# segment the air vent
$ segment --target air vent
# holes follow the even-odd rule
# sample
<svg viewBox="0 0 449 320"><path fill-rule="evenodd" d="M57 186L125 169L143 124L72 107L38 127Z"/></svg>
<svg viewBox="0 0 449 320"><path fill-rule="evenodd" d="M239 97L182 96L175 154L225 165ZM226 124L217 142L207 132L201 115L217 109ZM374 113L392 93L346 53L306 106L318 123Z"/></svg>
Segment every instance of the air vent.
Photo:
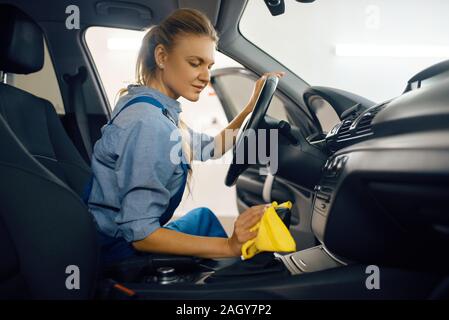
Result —
<svg viewBox="0 0 449 320"><path fill-rule="evenodd" d="M337 176L326 176L328 177L323 177L320 182L321 185L326 189L322 190L327 193L331 193L334 191L333 187L334 188L338 181Z"/></svg>
<svg viewBox="0 0 449 320"><path fill-rule="evenodd" d="M351 120L346 120L339 129L337 139L340 140L347 138L351 136L351 134L349 131L351 126L353 122L352 118Z"/></svg>
<svg viewBox="0 0 449 320"><path fill-rule="evenodd" d="M385 104L383 104L372 108L363 114L359 119L356 125L355 136L371 134L372 132L372 121L378 112L380 112L385 106Z"/></svg>
<svg viewBox="0 0 449 320"><path fill-rule="evenodd" d="M336 133L329 135L327 140L331 150L337 150L347 144L352 140L367 137L373 134L372 126L372 122L376 115L378 113L387 106L388 101L381 104L376 105L365 111L357 116L350 117L350 118L343 121L340 126L335 127ZM335 135L335 138L332 137Z"/></svg>
<svg viewBox="0 0 449 320"><path fill-rule="evenodd" d="M337 183L338 177L347 161L348 157L346 156L338 156L328 160L323 167L323 173L321 183L322 188L319 190L314 191L321 191L327 193L332 193L334 188Z"/></svg>
<svg viewBox="0 0 449 320"><path fill-rule="evenodd" d="M364 114L358 123L356 127L356 135L359 135L369 133L372 131L372 127L371 123L374 116L371 112L368 112Z"/></svg>

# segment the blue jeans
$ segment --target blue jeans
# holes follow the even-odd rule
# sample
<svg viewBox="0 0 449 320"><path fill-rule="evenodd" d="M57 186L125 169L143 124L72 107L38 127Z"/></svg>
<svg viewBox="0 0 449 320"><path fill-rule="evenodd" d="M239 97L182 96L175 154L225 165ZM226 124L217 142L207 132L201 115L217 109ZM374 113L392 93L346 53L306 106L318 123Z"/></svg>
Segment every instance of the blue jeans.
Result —
<svg viewBox="0 0 449 320"><path fill-rule="evenodd" d="M204 207L200 207L190 211L186 214L178 219L168 223L162 227L169 229L192 235L212 237L222 237L227 238L228 236L225 231L223 227L216 216L209 208Z"/></svg>
<svg viewBox="0 0 449 320"><path fill-rule="evenodd" d="M192 235L211 237L218 237L227 238L228 236L218 219L212 211L205 207L200 207L190 211L178 219L168 223L162 227L164 228ZM99 232L102 261L104 264L108 264L120 261L131 257L144 255L149 253L136 251L131 244L127 242L122 238L115 238L107 236Z"/></svg>

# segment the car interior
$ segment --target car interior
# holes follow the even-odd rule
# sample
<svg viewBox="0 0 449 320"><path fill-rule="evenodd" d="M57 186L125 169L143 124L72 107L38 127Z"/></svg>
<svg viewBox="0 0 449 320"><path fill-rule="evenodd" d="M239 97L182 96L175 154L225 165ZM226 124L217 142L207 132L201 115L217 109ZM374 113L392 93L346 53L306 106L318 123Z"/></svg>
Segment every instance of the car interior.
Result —
<svg viewBox="0 0 449 320"><path fill-rule="evenodd" d="M54 1L0 0L0 177L0 298L6 299L313 299L449 299L449 261L446 257L449 240L449 88L449 60L433 65L410 77L402 94L395 98L378 103L344 90L323 86L312 86L243 36L237 26L248 1L220 0L198 0ZM247 261L237 258L217 259L155 254L104 267L99 264L99 250L94 222L82 198L84 187L91 176L90 161L94 144L101 136L101 128L111 117L111 107L83 36L88 27L97 26L139 30L158 23L173 11L183 7L199 9L209 17L220 35L218 50L239 62L243 68L216 69L212 72L211 83L229 118L232 114L223 78L229 74L240 74L253 80L269 70L287 71L283 79L268 78L251 116L242 128L234 151L250 148L243 138L246 129L277 129L279 133L278 169L275 174L259 175L265 164L231 164L223 186L236 186L239 212L258 203L292 201L293 207L289 213L279 213L297 243L297 251L288 253L262 253ZM11 84L14 76L34 74L43 68L46 49L53 63L65 113L57 113L54 103ZM338 117L338 123L327 132L318 121L317 110L321 104L331 105ZM266 114L274 96L283 101L289 114L288 122ZM66 29L66 8L76 3L81 14L80 29ZM380 274L380 290L367 289L368 266L378 266ZM80 282L75 291L66 287L68 265L80 269Z"/></svg>

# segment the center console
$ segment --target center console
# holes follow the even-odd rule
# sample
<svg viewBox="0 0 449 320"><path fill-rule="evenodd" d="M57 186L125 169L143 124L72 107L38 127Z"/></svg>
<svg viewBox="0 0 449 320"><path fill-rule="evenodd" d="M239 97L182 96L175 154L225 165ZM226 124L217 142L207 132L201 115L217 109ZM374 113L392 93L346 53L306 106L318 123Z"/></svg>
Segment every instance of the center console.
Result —
<svg viewBox="0 0 449 320"><path fill-rule="evenodd" d="M348 157L344 155L329 158L323 167L323 173L319 184L315 188L315 195L313 205L312 229L316 237L323 243L326 223L332 203L335 198L335 194L338 186L339 178L343 171L347 161Z"/></svg>
<svg viewBox="0 0 449 320"><path fill-rule="evenodd" d="M323 173L319 184L315 188L315 192L313 204L312 229L315 235L321 243L323 243L326 221L330 211L331 204L335 197L335 192L338 184L339 178L343 170L348 159L344 154L340 156L332 157L327 161L323 167ZM284 255L275 253L276 257L281 260L292 275L320 271L347 265L348 261L338 257L327 249L324 244L304 250Z"/></svg>

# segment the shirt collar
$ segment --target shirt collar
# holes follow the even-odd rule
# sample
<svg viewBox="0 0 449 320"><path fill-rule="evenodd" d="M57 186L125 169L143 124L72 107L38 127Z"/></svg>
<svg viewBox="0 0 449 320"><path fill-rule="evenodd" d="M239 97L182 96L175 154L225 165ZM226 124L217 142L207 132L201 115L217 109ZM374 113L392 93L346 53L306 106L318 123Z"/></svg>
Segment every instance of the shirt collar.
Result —
<svg viewBox="0 0 449 320"><path fill-rule="evenodd" d="M128 85L128 93L131 95L147 95L152 97L159 101L165 107L172 118L178 123L179 119L179 115L182 111L180 102L170 97L155 89L146 86L140 85Z"/></svg>

